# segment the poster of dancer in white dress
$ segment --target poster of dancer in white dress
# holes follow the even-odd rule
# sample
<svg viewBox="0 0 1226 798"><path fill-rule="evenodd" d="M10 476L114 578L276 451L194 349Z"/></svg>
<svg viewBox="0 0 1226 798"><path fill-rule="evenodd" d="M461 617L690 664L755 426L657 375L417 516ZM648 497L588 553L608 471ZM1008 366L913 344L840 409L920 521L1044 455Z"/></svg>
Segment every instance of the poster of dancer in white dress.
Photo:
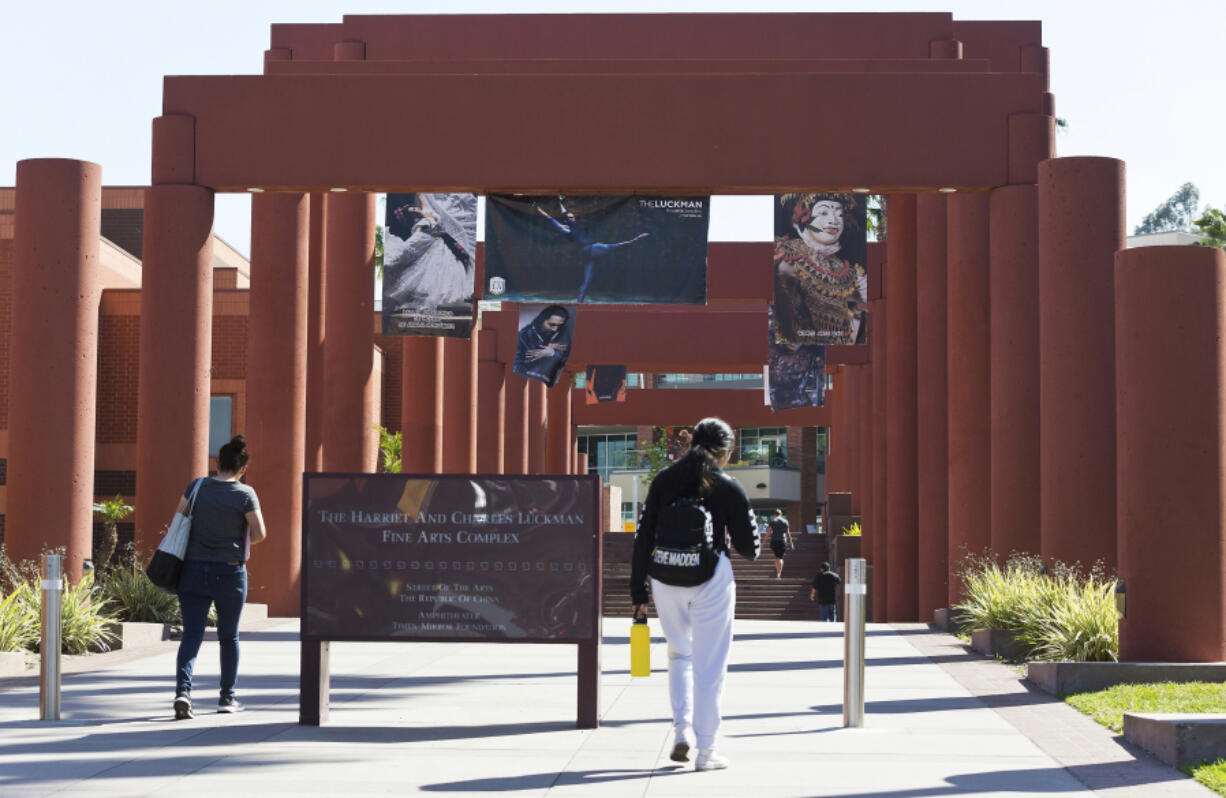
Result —
<svg viewBox="0 0 1226 798"><path fill-rule="evenodd" d="M384 246L383 301L383 334L470 338L472 330L476 239L477 197L473 194L412 193L388 194Z"/></svg>

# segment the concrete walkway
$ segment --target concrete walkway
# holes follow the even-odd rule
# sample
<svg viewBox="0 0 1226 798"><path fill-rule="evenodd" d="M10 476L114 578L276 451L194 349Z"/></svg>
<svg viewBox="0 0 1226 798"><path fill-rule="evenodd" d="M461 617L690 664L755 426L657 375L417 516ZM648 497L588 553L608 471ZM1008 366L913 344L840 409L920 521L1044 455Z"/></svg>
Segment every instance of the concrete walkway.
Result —
<svg viewBox="0 0 1226 798"><path fill-rule="evenodd" d="M869 626L866 727L842 730L842 626L812 622L738 621L725 702L722 750L733 762L727 771L696 773L667 760L670 736L664 642L652 646L656 673L646 679L629 678L628 621L605 619L601 728L575 730L576 647L445 643L333 644L332 721L321 729L297 726L297 622L271 622L259 631L243 633L239 694L249 711L231 716L211 712L218 657L216 643L206 642L198 666L197 719L172 721L174 643L97 657L93 669L64 676L63 722L38 722L38 687L29 678L0 680L0 796L69 795L237 796L406 794L550 796L750 796L882 796L904 798L950 795L1212 795L1207 790L1135 749L1063 704L1029 690L1012 669L968 652L956 639L921 626Z"/></svg>

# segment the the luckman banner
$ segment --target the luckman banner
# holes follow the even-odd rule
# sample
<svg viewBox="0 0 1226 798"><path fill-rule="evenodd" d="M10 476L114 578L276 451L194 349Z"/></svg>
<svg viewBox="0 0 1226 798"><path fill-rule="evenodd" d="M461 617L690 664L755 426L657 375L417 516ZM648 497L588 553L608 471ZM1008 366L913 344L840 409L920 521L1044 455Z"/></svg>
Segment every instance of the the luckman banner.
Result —
<svg viewBox="0 0 1226 798"><path fill-rule="evenodd" d="M303 638L321 640L497 640L574 643L598 640L598 494L596 477L517 477L306 474L304 487Z"/></svg>
<svg viewBox="0 0 1226 798"><path fill-rule="evenodd" d="M866 226L867 208L865 195L828 193L824 194L784 194L775 197L774 307L777 343L816 344L866 344L864 316L867 305L866 251Z"/></svg>
<svg viewBox="0 0 1226 798"><path fill-rule="evenodd" d="M471 334L473 310L477 198L472 194L388 194L384 246L383 298L383 334L388 335L419 335L469 338Z"/></svg>
<svg viewBox="0 0 1226 798"><path fill-rule="evenodd" d="M515 197L489 196L487 206L485 277L486 299L525 302L666 303L705 304L706 298L707 243L710 197L584 196Z"/></svg>

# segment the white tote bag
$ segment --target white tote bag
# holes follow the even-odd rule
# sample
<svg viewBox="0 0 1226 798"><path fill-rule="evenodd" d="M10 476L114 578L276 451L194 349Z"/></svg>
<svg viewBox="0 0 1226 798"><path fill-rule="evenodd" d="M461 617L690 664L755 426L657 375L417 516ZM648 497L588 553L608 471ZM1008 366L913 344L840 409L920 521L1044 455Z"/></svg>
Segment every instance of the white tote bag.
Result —
<svg viewBox="0 0 1226 798"><path fill-rule="evenodd" d="M176 513L167 533L158 546L158 550L168 553L180 560L184 559L189 542L193 512L196 496L205 478L200 478L196 482L191 494L185 515L181 513Z"/></svg>

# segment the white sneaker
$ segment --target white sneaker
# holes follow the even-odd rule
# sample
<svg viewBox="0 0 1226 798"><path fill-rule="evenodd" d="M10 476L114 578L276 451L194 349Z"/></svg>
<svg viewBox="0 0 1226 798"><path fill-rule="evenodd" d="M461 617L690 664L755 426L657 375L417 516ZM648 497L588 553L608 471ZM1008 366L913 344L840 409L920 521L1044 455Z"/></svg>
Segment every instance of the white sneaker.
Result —
<svg viewBox="0 0 1226 798"><path fill-rule="evenodd" d="M730 764L728 759L720 754L714 749L700 749L697 756L695 767L696 771L705 771L723 769L727 768Z"/></svg>
<svg viewBox="0 0 1226 798"><path fill-rule="evenodd" d="M674 739L675 743L670 756L671 760L677 762L685 762L689 761L689 752L692 746L692 737L687 723L676 723L674 726Z"/></svg>

